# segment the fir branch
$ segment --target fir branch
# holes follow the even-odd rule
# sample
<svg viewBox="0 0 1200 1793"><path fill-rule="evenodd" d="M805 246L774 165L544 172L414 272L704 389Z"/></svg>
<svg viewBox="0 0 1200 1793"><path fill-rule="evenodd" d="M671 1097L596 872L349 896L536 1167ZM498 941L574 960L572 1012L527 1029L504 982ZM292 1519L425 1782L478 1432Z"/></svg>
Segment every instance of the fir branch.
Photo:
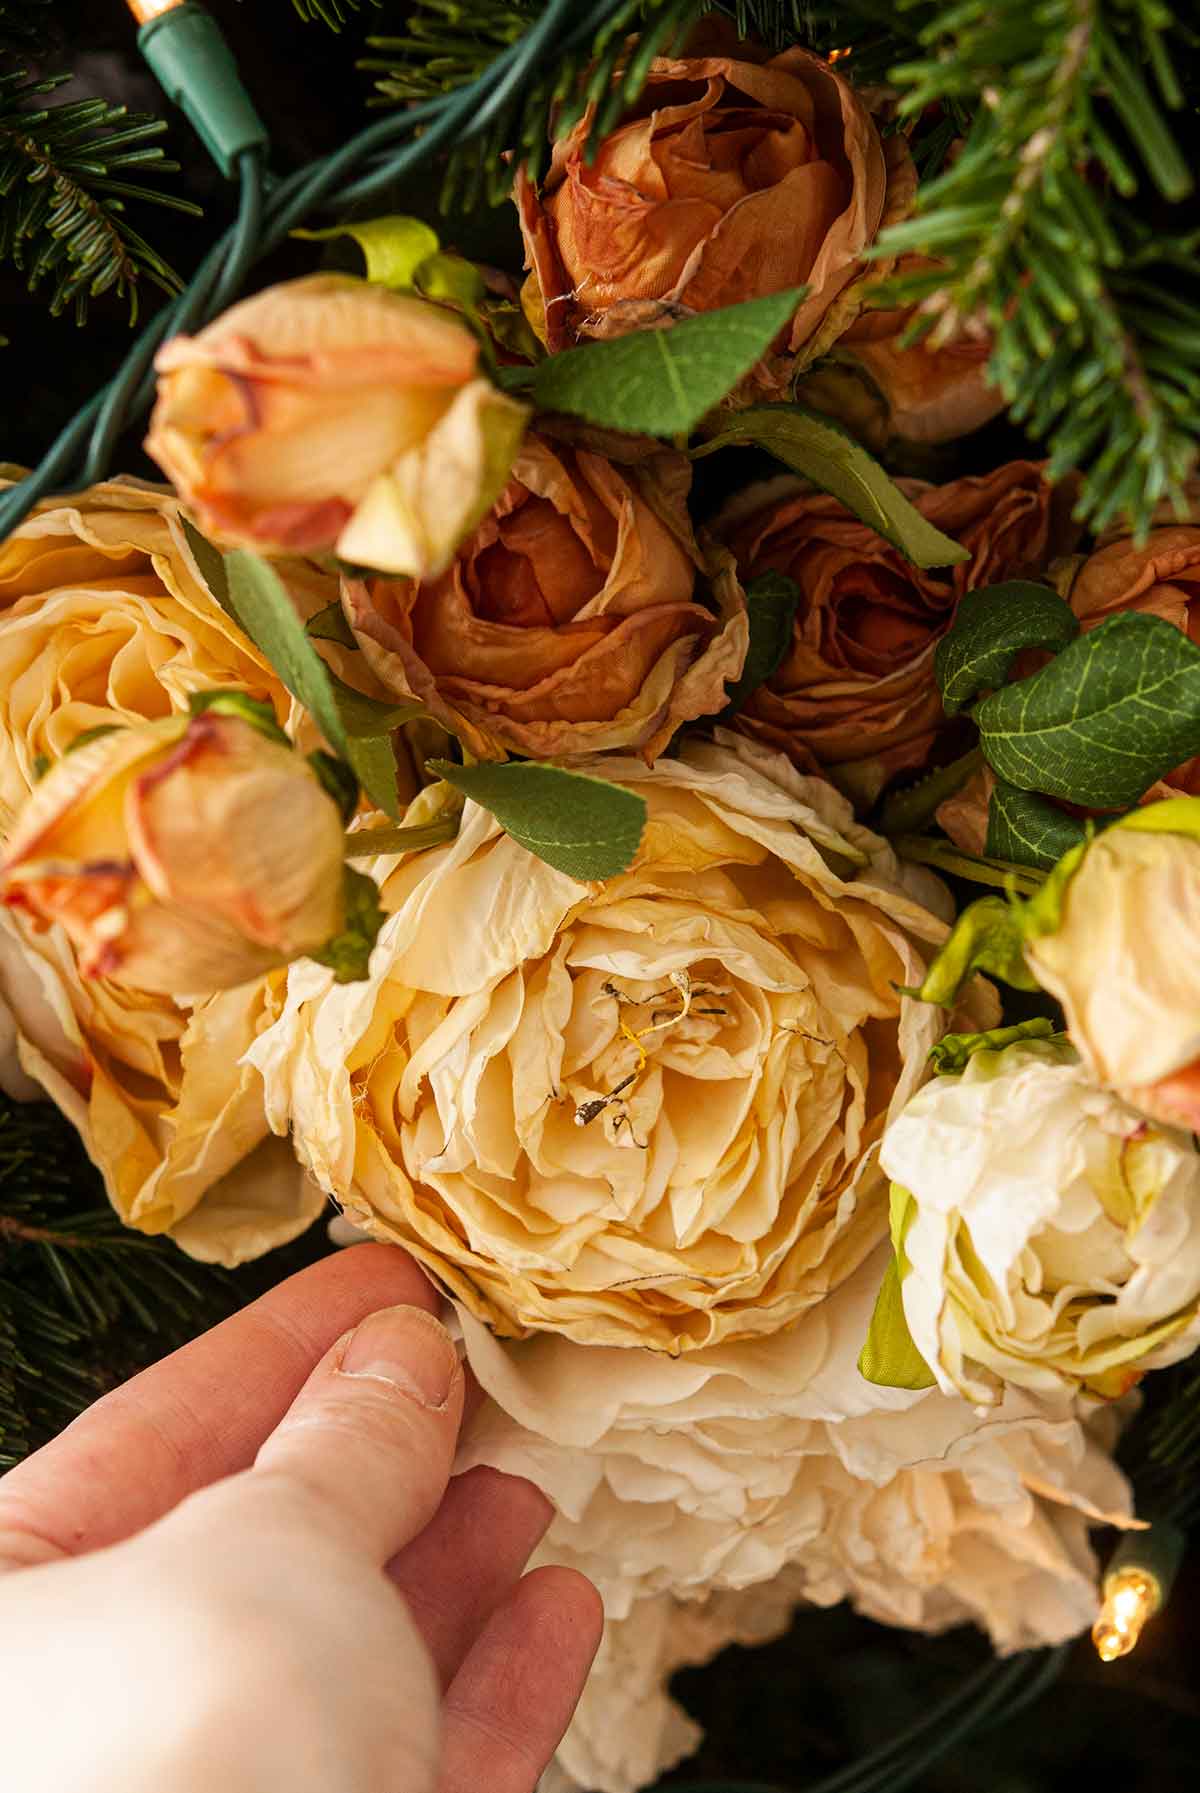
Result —
<svg viewBox="0 0 1200 1793"><path fill-rule="evenodd" d="M199 216L198 206L144 182L143 176L176 174L180 166L151 141L167 130L164 122L97 98L47 105L39 103L70 78L61 74L31 81L23 69L0 75L0 254L26 273L30 291L48 278L52 284L50 311L56 315L73 305L77 321L83 322L89 300L111 290L127 301L131 323L137 320L139 284L146 281L171 295L181 288L177 274L125 217L127 201L142 201Z"/></svg>
<svg viewBox="0 0 1200 1793"><path fill-rule="evenodd" d="M45 1441L101 1393L150 1360L236 1308L237 1295L231 1278L185 1259L171 1243L128 1232L108 1205L99 1179L72 1127L48 1104L15 1104L0 1096L0 1471Z"/></svg>
<svg viewBox="0 0 1200 1793"><path fill-rule="evenodd" d="M876 253L920 252L939 256L943 269L891 281L879 298L920 302L920 330L935 344L984 320L996 338L991 370L1019 421L1049 442L1054 475L1080 466L1086 475L1080 513L1100 529L1124 511L1143 529L1160 497L1179 493L1200 452L1200 262L1171 209L1192 194L1193 176L1163 116L1183 97L1171 61L1186 41L1161 0L1045 0L1036 9L996 8L987 0L965 0L937 12L922 30L923 55L893 70L893 78L908 89L902 108L909 116L954 103L975 115L962 155L920 192L917 215L884 234ZM1168 208L1148 226L1153 188Z"/></svg>

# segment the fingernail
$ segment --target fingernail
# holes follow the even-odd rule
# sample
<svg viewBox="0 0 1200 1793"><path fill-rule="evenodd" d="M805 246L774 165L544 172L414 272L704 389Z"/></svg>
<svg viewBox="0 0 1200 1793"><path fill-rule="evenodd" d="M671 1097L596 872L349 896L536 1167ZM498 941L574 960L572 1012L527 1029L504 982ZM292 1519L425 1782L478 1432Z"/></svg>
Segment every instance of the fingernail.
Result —
<svg viewBox="0 0 1200 1793"><path fill-rule="evenodd" d="M388 1382L422 1406L431 1409L444 1409L460 1371L457 1351L447 1331L433 1315L418 1307L401 1305L379 1311L367 1317L353 1333L343 1353L339 1372L359 1377L372 1377Z"/></svg>

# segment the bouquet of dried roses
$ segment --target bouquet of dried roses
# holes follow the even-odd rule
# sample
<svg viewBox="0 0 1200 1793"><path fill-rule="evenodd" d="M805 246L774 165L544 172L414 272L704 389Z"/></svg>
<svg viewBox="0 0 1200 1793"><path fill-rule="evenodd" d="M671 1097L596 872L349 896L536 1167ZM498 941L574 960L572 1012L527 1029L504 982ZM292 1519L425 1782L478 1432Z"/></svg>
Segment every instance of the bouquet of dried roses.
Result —
<svg viewBox="0 0 1200 1793"><path fill-rule="evenodd" d="M912 346L873 247L918 190L909 145L838 66L797 48L773 56L712 30L649 65L642 97L594 142L595 107L555 142L544 179L515 175L512 277L447 250L428 225L401 214L350 224L366 273L316 272L260 292L161 349L149 448L172 487L121 478L42 505L0 548L0 1019L8 1085L48 1092L77 1126L124 1220L228 1265L292 1238L334 1202L359 1229L413 1252L450 1299L484 1401L460 1457L532 1477L558 1510L541 1556L584 1568L605 1596L608 1633L554 1783L631 1793L695 1740L664 1688L674 1667L779 1630L795 1602L838 1602L923 1630L976 1620L1004 1652L1061 1641L1092 1622L1099 1602L1090 1524L1137 1524L1111 1449L1134 1383L1200 1343L1200 798L1200 654L1188 624L1200 560L1200 513L1166 509L1147 539L1081 536L1070 483L1027 459L921 480L883 470L974 431L1000 410L980 336ZM994 980L1021 994L1006 1017Z"/></svg>

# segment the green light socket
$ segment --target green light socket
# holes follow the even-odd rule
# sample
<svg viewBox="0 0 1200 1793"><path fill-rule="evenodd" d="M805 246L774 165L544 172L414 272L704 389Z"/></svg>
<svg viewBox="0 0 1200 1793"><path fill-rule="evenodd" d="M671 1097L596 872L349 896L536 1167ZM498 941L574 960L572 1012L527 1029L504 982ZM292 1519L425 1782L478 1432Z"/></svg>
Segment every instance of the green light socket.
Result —
<svg viewBox="0 0 1200 1793"><path fill-rule="evenodd" d="M200 6L188 1L143 25L138 34L139 49L170 99L180 106L226 178L235 176L238 157L249 149L267 149L268 134L240 80L237 64L216 20Z"/></svg>

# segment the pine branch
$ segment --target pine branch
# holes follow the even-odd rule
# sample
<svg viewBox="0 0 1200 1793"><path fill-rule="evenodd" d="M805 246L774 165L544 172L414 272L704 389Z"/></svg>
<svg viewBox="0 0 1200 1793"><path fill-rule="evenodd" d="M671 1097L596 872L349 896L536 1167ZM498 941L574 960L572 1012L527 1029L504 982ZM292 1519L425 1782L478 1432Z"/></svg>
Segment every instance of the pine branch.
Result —
<svg viewBox="0 0 1200 1793"><path fill-rule="evenodd" d="M131 323L137 320L139 284L147 282L170 294L180 290L179 276L125 217L127 201L140 201L199 216L198 206L147 184L142 177L175 174L180 166L151 141L167 130L164 122L97 98L46 105L38 103L70 78L62 74L31 81L23 69L0 75L0 254L25 272L30 291L47 279L52 283L50 310L55 316L73 305L77 321L83 322L89 300L111 290L127 301Z"/></svg>
<svg viewBox="0 0 1200 1793"><path fill-rule="evenodd" d="M292 0L292 5L300 17L307 22L319 20L337 32L351 15L358 12L366 5L379 8L383 0Z"/></svg>
<svg viewBox="0 0 1200 1793"><path fill-rule="evenodd" d="M99 1179L72 1127L47 1104L15 1104L0 1096L0 1471L45 1441L99 1395L145 1363L233 1310L238 1303L234 1282L224 1274L189 1262L170 1242L127 1232L106 1201Z"/></svg>
<svg viewBox="0 0 1200 1793"><path fill-rule="evenodd" d="M1081 512L1099 529L1124 511L1143 529L1160 497L1179 492L1200 451L1200 271L1192 214L1174 210L1193 193L1193 174L1163 116L1183 103L1172 60L1195 43L1159 0L1045 0L1036 8L997 8L987 0L965 0L936 14L921 32L924 55L892 71L906 88L905 113L917 116L933 105L957 104L975 116L962 155L921 191L917 216L884 235L878 254L916 251L941 257L943 270L893 281L881 298L921 301L921 328L934 344L984 319L996 337L992 372L1020 422L1049 443L1054 474L1079 466L1086 473Z"/></svg>
<svg viewBox="0 0 1200 1793"><path fill-rule="evenodd" d="M548 157L552 119L555 131L569 130L593 101L597 107L594 135L604 136L641 91L650 60L681 41L707 0L625 0L605 21L596 24L597 6L582 7L579 23L552 68L534 69L486 134L450 156L441 198L442 210L468 212L481 204L502 204L511 189L514 156L523 161L536 179ZM543 11L540 0L483 0L469 8L462 0L413 0L404 37L373 37L367 41L376 54L359 65L377 75L377 104L407 103L458 88L478 78L498 55L521 39ZM637 48L630 54L629 38L638 32Z"/></svg>

